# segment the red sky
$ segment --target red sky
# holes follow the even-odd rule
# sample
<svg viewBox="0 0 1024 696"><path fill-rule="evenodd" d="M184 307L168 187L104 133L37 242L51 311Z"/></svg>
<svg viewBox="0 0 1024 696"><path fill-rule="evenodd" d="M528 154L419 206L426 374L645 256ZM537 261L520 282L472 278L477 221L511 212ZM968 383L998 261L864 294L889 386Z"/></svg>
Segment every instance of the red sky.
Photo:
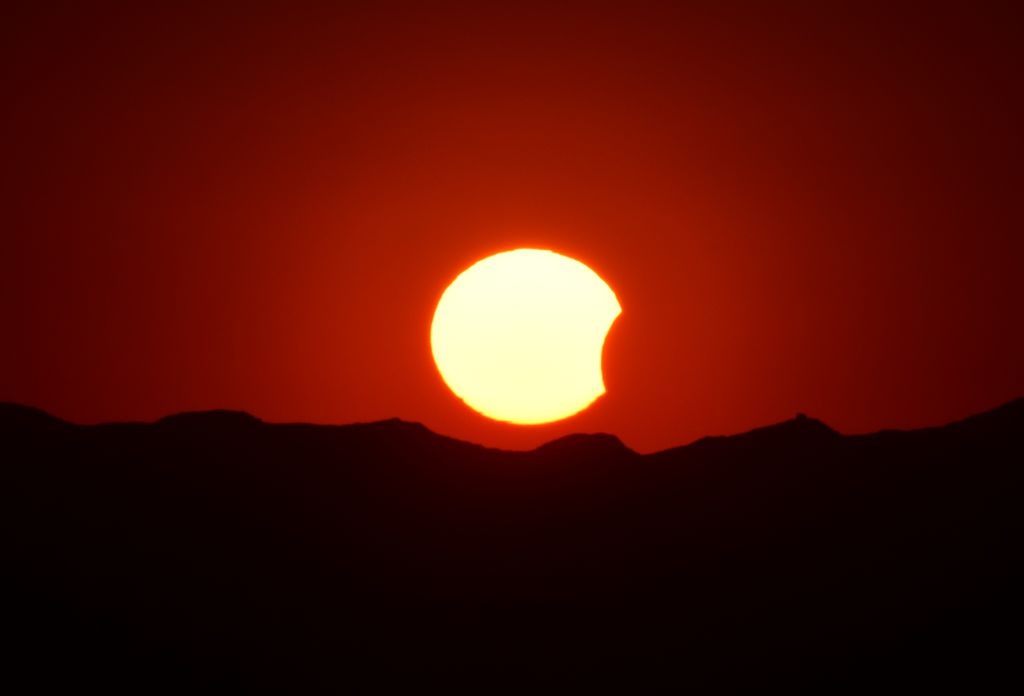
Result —
<svg viewBox="0 0 1024 696"><path fill-rule="evenodd" d="M527 447L572 431L612 431L637 450L649 451L776 421L803 410L846 432L942 423L1024 394L1024 249L1022 191L1024 33L1016 17L969 2L956 12L934 6L837 9L835 2L755 10L725 4L547 3L375 4L345 9L214 10L103 12L52 6L6 19L0 42L4 179L0 216L0 399L29 403L75 421L150 419L181 410L236 407L273 421L352 422L399 416L459 438L505 447ZM585 261L614 287L624 308L604 351L608 394L587 412L556 425L528 428L492 423L468 410L445 388L431 361L428 336L433 307L447 283L473 260L523 245L553 249Z"/></svg>

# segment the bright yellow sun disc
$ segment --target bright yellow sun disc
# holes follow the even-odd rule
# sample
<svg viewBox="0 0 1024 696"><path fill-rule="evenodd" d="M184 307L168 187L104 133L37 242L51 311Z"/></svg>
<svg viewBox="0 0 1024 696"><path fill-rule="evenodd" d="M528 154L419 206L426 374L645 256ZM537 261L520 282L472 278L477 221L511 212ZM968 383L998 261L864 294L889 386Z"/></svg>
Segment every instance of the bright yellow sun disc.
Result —
<svg viewBox="0 0 1024 696"><path fill-rule="evenodd" d="M606 392L600 363L605 336L622 310L613 291L595 272L577 260L547 250L519 249L486 257L460 274L444 292L436 308L431 329L431 346L435 362L448 387L471 408L493 419L520 424L538 424L562 419L581 411Z"/></svg>

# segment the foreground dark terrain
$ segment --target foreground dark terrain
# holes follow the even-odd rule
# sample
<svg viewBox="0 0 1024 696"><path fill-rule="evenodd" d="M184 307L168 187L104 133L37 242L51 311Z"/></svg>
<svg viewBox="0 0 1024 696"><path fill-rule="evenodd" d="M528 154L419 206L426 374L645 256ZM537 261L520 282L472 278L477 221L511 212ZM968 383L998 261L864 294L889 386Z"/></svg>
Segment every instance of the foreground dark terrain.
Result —
<svg viewBox="0 0 1024 696"><path fill-rule="evenodd" d="M442 682L488 688L514 683L644 686L737 685L779 680L816 684L825 693L842 684L976 684L1021 678L1020 614L1024 399L942 428L847 437L808 417L641 457L609 435L573 436L528 452L497 451L449 439L401 420L346 426L273 425L233 411L183 414L152 424L72 425L27 407L0 404L5 608L4 679L128 688L143 694L153 686L206 687L217 684L278 689Z"/></svg>

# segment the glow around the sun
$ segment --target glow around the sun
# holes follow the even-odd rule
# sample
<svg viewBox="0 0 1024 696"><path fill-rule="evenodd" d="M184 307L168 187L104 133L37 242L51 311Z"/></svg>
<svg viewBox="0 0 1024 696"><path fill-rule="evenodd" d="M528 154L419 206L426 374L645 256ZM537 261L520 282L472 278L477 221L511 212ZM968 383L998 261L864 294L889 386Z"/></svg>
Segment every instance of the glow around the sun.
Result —
<svg viewBox="0 0 1024 696"><path fill-rule="evenodd" d="M468 406L493 419L520 424L538 424L566 418L586 408L605 392L601 361L605 336L622 310L614 292L595 272L577 260L547 250L520 249L489 256L463 271L444 292L436 308L431 329L431 344L434 360L445 382Z"/></svg>

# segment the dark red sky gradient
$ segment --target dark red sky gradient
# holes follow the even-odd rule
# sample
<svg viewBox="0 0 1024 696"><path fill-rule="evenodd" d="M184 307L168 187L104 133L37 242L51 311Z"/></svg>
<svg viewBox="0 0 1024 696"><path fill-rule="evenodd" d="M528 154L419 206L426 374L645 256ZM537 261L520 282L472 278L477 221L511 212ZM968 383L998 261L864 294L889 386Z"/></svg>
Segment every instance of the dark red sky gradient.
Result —
<svg viewBox="0 0 1024 696"><path fill-rule="evenodd" d="M496 446L527 447L571 431L609 431L643 452L809 413L846 432L942 423L1024 394L1023 31L1017 17L968 2L955 12L932 4L873 10L808 2L795 9L750 10L724 3L657 5L542 2L449 5L373 3L363 9L199 10L112 12L46 9L4 20L2 45L4 183L0 264L0 398L36 405L71 420L149 419L187 409L238 408L272 421L351 422L399 416L453 436ZM551 427L527 428L492 423L469 411L443 385L431 361L428 332L433 307L446 284L474 259L522 245L553 249L586 261L614 287L624 309L604 352L608 394L586 413Z"/></svg>

